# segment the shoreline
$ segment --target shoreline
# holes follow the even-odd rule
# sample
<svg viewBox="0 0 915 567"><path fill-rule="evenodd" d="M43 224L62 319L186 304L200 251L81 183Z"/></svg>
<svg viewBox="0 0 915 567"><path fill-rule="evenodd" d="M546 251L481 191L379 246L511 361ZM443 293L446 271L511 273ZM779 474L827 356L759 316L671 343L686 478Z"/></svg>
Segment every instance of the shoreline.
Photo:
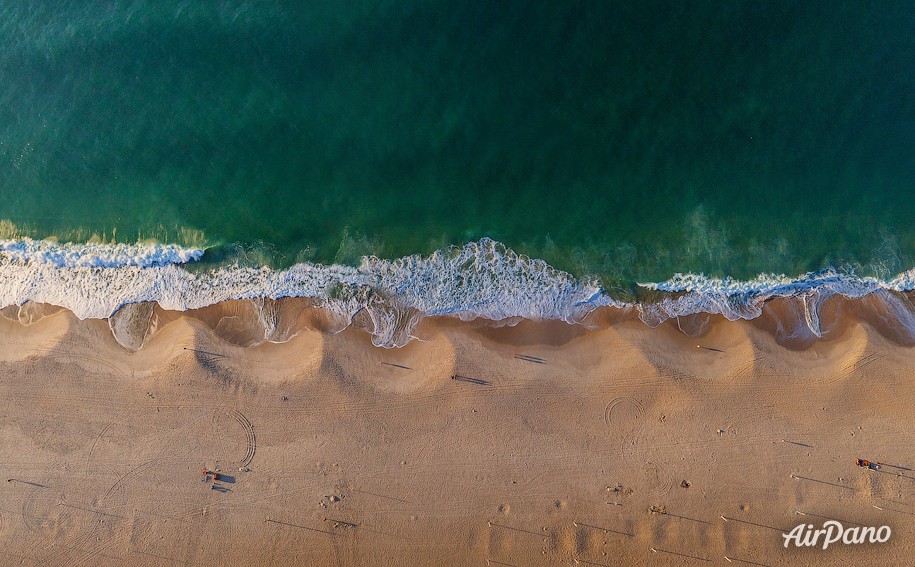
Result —
<svg viewBox="0 0 915 567"><path fill-rule="evenodd" d="M28 327L46 318L63 314L76 320L106 324L113 340L125 350L131 352L142 350L164 327L182 319L194 320L220 340L232 345L251 348L269 344L283 344L303 333L315 332L329 336L350 330L369 333L373 346L385 350L398 350L424 338L426 329L452 325L465 326L470 330L524 327L521 336L534 335L547 344L559 337L572 337L607 329L624 322L640 323L648 333L653 329L670 330L689 339L702 339L717 326L738 322L750 325L771 336L777 343L790 350L805 350L820 342L840 339L852 326L866 324L884 338L901 347L915 346L915 308L912 303L915 293L879 291L856 297L833 295L811 301L807 296L777 297L762 301L754 318L728 318L717 312L701 312L684 315L667 314L659 320L648 319L646 309L662 305L608 306L596 307L572 323L558 319L532 319L518 316L495 320L482 317L467 319L453 315L427 315L409 307L377 304L369 308L351 309L352 313L317 299L292 297L284 298L233 299L198 308L178 311L164 308L156 302L141 302L124 305L109 317L78 319L65 307L34 302L0 308L0 320ZM394 338L403 339L392 343L385 340Z"/></svg>
<svg viewBox="0 0 915 567"><path fill-rule="evenodd" d="M375 348L368 333L352 328L336 334L304 331L286 343L246 348L226 343L198 319L183 316L160 326L144 348L132 354L116 344L105 321L82 321L63 310L29 326L0 320L3 411L0 456L6 478L24 481L3 483L0 533L6 554L38 561L100 564L181 562L442 565L491 564L546 565L576 560L584 564L674 564L731 559L774 565L827 564L853 560L896 562L912 555L915 486L910 375L915 355L865 323L851 321L832 339L787 349L760 324L714 320L700 338L686 336L669 323L653 330L637 320L606 318L593 329L553 322L499 328L440 318L421 322L422 339L399 349ZM891 528L894 536L883 544L784 549L782 534L814 515ZM906 468L867 473L853 462L858 456ZM232 481L203 483L200 469L219 467Z"/></svg>
<svg viewBox="0 0 915 567"><path fill-rule="evenodd" d="M836 310L870 321L897 319L898 325L891 332L907 344L915 344L915 269L884 279L830 268L797 276L762 274L751 280L717 279L694 274L677 274L661 283L639 283L635 298L616 298L594 278L579 278L550 266L545 261L519 254L493 239L483 238L478 241L440 249L428 256L412 255L391 261L363 255L359 266L300 263L283 270L234 264L198 272L191 260L200 258L204 251L167 245L58 244L41 241L0 241L0 305L4 316L30 322L50 304L66 308L81 319L107 319L118 343L132 351L142 347L161 318L168 321L183 315L208 320L221 311L239 319L220 335L236 344L283 342L299 331L296 321L304 307L323 308L319 329L340 330L350 325L370 330L375 346L400 347L415 339L414 329L426 318L445 317L502 325L521 320L585 323L600 319L607 310L629 311L652 328L674 319L686 334L701 334L710 317L720 316L729 320L754 320L773 313L786 338L793 340L799 334L821 338L832 334L836 321L829 321L829 304L843 306Z"/></svg>

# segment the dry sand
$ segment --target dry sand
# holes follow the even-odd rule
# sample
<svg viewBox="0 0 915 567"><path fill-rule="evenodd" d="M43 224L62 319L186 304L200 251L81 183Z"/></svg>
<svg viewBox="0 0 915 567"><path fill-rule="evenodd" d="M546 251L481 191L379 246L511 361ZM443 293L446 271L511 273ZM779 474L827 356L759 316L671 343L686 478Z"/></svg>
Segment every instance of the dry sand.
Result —
<svg viewBox="0 0 915 567"><path fill-rule="evenodd" d="M636 320L609 321L596 331L547 322L497 329L447 320L425 321L417 333L426 340L395 351L373 348L365 331L351 330L335 335L307 331L285 344L243 348L225 343L198 320L182 317L165 324L142 350L131 354L115 343L104 321L80 321L62 310L29 325L0 321L0 565L79 565L697 565L701 564L774 565L911 564L915 549L915 411L913 405L915 354L865 323L851 322L829 340L787 348L778 344L764 323L715 322L702 338L686 338L673 324L652 330ZM805 521L819 526L827 517L852 525L891 526L889 543L785 550L782 533ZM871 473L855 465L856 456L896 464ZM229 479L205 483L203 469L220 469Z"/></svg>

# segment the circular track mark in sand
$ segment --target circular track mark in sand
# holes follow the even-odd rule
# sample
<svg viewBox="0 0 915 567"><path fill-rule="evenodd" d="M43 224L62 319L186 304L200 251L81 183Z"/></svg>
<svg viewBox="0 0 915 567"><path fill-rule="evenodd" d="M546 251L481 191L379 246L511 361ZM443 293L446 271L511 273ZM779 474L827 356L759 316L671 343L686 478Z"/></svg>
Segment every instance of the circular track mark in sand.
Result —
<svg viewBox="0 0 915 567"><path fill-rule="evenodd" d="M644 408L637 400L627 397L619 397L612 400L606 407L604 414L604 421L615 436L619 449L619 455L623 463L630 469L637 468L632 464L641 461L638 457L639 450L638 440Z"/></svg>
<svg viewBox="0 0 915 567"><path fill-rule="evenodd" d="M604 414L604 420L606 425L612 430L619 435L621 441L636 434L640 428L642 415L644 414L644 409L638 401L632 398L626 397L618 397L611 401L606 407Z"/></svg>
<svg viewBox="0 0 915 567"><path fill-rule="evenodd" d="M22 520L29 531L42 536L49 536L59 532L71 523L70 513L67 509L58 505L57 496L49 490L41 488L31 489L30 493L24 500L21 510Z"/></svg>
<svg viewBox="0 0 915 567"><path fill-rule="evenodd" d="M664 495L670 492L674 483L672 477L664 466L652 461L646 461L644 466L645 474L649 484L655 491L657 496Z"/></svg>
<svg viewBox="0 0 915 567"><path fill-rule="evenodd" d="M619 397L611 401L606 407L604 414L605 422L615 435L619 443L620 458L627 468L631 469L634 473L642 475L651 489L659 495L667 494L673 488L673 479L665 467L649 459L651 454L641 442L641 436L645 411L641 403L633 398L625 397Z"/></svg>
<svg viewBox="0 0 915 567"><path fill-rule="evenodd" d="M199 449L204 450L213 467L222 463L242 469L248 466L254 458L254 454L257 450L257 438L254 433L254 427L246 416L238 410L223 407L214 409L211 415L211 424L209 429L200 439ZM239 435L239 426L243 435Z"/></svg>
<svg viewBox="0 0 915 567"><path fill-rule="evenodd" d="M236 410L232 412L232 415L244 429L246 437L246 450L242 460L238 463L241 468L247 467L253 459L256 451L256 438L253 426L247 418L240 412Z"/></svg>

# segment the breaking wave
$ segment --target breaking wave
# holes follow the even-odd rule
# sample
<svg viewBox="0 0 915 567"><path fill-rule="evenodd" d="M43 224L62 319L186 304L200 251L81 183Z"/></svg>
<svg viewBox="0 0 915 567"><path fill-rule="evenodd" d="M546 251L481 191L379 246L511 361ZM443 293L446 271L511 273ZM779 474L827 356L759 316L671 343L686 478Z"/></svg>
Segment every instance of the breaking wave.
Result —
<svg viewBox="0 0 915 567"><path fill-rule="evenodd" d="M0 256L13 263L26 264L43 264L57 268L118 268L131 266L143 268L161 267L172 264L180 264L198 260L203 256L205 250L185 248L174 245L153 244L149 245L111 244L88 243L84 244L59 244L43 240L26 239L16 240L0 240Z"/></svg>
<svg viewBox="0 0 915 567"><path fill-rule="evenodd" d="M608 307L630 311L653 328L668 320L704 314L719 315L731 320L759 318L770 299L788 298L797 303L804 325L815 338L823 336L819 314L825 301L834 296L857 299L872 295L882 297L885 312L915 338L915 309L902 293L915 289L915 269L888 280L827 270L796 277L765 275L745 281L678 274L666 282L638 284L659 296L635 303L613 299L594 279L581 279L487 239L437 251L428 256L415 255L393 260L365 256L358 267L302 263L283 270L232 265L205 271L187 269L181 265L201 259L205 251L172 245L62 244L25 239L0 241L0 313L28 324L45 312L34 305L62 306L81 318L106 319L118 343L133 350L140 348L156 330L156 307L168 311L191 311L226 303L214 325L252 345L267 341L283 342L296 334L281 322L276 300L304 298L327 314L331 328L341 329L357 322L371 332L374 345L394 348L408 343L421 319L431 316L448 316L466 320L559 320L577 324L597 309Z"/></svg>
<svg viewBox="0 0 915 567"><path fill-rule="evenodd" d="M411 256L392 261L366 256L358 267L304 263L282 270L228 265L205 273L190 272L179 265L187 258L200 258L199 251L170 247L75 245L41 247L30 241L18 249L15 242L6 244L10 252L0 255L0 306L22 305L33 302L64 307L80 318L107 318L120 344L135 346L144 342L134 334L148 326L133 319L149 315L149 310L137 308L137 304L156 303L165 310L188 311L227 301L249 299L309 298L347 325L362 312L370 318L373 341L377 346L398 347L409 342L415 325L425 316L447 315L467 320L477 318L499 320L515 317L531 319L559 319L573 323L597 307L621 305L602 292L596 281L580 280L541 261L518 254L490 239L443 249L427 257ZM89 255L87 246L96 246L98 254ZM271 340L271 330L267 327L265 340ZM117 331L127 329L130 338Z"/></svg>
<svg viewBox="0 0 915 567"><path fill-rule="evenodd" d="M795 298L801 303L806 325L811 333L818 337L822 336L819 317L822 304L831 297L839 296L849 299L858 299L877 293L889 297L891 292L907 292L915 289L915 270L910 270L888 280L868 276L862 277L829 269L813 272L794 278L771 274L744 281L712 278L691 274L678 274L665 282L638 284L643 288L672 294L655 302L638 305L641 320L654 327L669 319L701 313L720 315L730 320L752 320L762 315L764 306L768 301L778 298ZM899 312L900 317L911 317L910 313Z"/></svg>

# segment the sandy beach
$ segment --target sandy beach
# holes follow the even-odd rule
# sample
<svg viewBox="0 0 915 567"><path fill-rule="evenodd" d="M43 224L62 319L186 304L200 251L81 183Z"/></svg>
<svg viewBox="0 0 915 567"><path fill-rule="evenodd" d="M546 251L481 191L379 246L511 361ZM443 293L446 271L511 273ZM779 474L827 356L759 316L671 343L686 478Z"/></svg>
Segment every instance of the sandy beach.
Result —
<svg viewBox="0 0 915 567"><path fill-rule="evenodd" d="M825 340L785 343L765 323L713 320L700 336L687 337L673 320L654 330L628 316L606 315L590 329L558 323L525 323L501 328L446 319L425 319L415 333L420 339L401 349L373 348L368 333L354 328L334 335L307 329L287 343L246 348L223 341L199 317L173 316L135 353L116 344L105 320L80 321L62 309L30 323L0 320L0 563L7 565L339 565L842 565L903 565L915 555L915 440L912 378L915 354L884 329L852 317ZM848 526L891 526L893 536L885 543L785 548L783 534L804 522L820 527L829 518ZM855 465L858 457L885 463L875 472Z"/></svg>

